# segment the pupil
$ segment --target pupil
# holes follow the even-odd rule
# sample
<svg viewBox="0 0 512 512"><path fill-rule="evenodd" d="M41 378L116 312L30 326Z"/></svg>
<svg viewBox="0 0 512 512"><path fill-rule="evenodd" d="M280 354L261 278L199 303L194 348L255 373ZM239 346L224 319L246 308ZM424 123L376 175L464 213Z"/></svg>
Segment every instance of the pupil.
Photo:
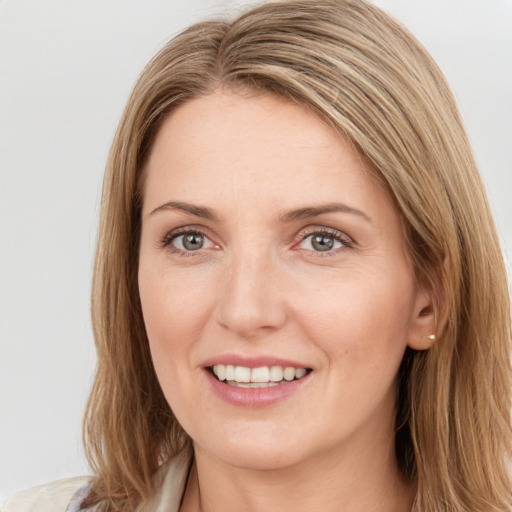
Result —
<svg viewBox="0 0 512 512"><path fill-rule="evenodd" d="M312 240L312 244L315 249L319 251L327 251L333 248L334 243L334 239L331 237L319 235L315 235Z"/></svg>
<svg viewBox="0 0 512 512"><path fill-rule="evenodd" d="M204 240L202 235L194 234L190 234L185 236L184 235L183 244L184 248L188 250L197 250L203 247Z"/></svg>

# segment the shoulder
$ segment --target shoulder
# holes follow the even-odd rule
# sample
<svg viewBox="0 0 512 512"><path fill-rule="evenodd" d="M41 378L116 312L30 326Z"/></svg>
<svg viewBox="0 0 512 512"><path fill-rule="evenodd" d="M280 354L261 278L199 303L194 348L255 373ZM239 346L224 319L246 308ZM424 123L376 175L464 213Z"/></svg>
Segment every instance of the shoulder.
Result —
<svg viewBox="0 0 512 512"><path fill-rule="evenodd" d="M0 512L87 512L79 506L89 492L91 485L91 477L80 477L61 480L18 492L5 502L0 508ZM161 467L154 478L155 492L145 500L137 510L143 510L147 512L156 512L162 510L175 512L179 510L181 500L185 489L188 476L193 460L192 449L190 448L182 451ZM97 512L100 508L100 504L86 510L90 512Z"/></svg>
<svg viewBox="0 0 512 512"><path fill-rule="evenodd" d="M61 480L21 491L15 494L0 507L0 512L74 512L75 508L70 508L70 503L75 494L79 495L79 492L89 484L90 477L79 477Z"/></svg>

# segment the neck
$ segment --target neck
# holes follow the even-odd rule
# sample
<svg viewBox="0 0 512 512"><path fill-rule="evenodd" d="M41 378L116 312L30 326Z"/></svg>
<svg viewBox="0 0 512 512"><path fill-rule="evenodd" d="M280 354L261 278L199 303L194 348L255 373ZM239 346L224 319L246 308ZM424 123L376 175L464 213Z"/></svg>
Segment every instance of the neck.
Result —
<svg viewBox="0 0 512 512"><path fill-rule="evenodd" d="M376 510L380 512L410 512L414 496L414 486L400 475L396 462L393 446L372 443L368 445L327 453L319 454L307 461L282 468L267 470L240 468L225 463L196 448L194 462L180 512L223 512L227 510L237 510L243 512L266 512L270 510L293 510L299 512L318 510L325 512L364 512Z"/></svg>

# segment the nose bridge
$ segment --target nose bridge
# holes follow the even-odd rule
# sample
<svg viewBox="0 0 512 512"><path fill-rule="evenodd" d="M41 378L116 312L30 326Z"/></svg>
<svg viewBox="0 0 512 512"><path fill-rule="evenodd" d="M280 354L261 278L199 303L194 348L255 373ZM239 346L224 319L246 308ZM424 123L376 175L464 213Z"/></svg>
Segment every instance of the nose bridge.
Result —
<svg viewBox="0 0 512 512"><path fill-rule="evenodd" d="M252 337L281 326L285 319L284 306L281 299L279 273L276 262L269 248L263 243L255 244L234 250L226 264L224 286L220 293L219 313L218 318L221 325L243 337Z"/></svg>

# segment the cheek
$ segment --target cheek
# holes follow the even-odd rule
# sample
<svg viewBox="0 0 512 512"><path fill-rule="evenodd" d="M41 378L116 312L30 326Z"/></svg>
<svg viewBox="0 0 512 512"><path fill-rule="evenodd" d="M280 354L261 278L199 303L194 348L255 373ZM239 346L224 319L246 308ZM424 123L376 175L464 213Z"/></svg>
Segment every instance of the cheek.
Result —
<svg viewBox="0 0 512 512"><path fill-rule="evenodd" d="M199 284L190 279L176 279L178 273L149 266L145 268L142 262L139 272L139 288L143 314L151 355L157 378L168 403L184 429L188 432L193 432L193 426L200 421L200 411L190 406L198 398L193 396L194 380L197 370L191 358L191 352L195 342L201 335L207 316L208 293L199 293Z"/></svg>
<svg viewBox="0 0 512 512"><path fill-rule="evenodd" d="M343 405L332 408L333 424L345 424L347 411L351 411L352 418L364 418L376 411L394 407L396 377L407 343L408 330L411 318L413 282L404 278L379 279L366 279L371 274L365 273L365 279L353 272L351 278L339 279L337 286L317 291L316 300L296 302L301 309L295 317L302 319L301 328L323 353L328 370L325 382L324 395L328 403Z"/></svg>
<svg viewBox="0 0 512 512"><path fill-rule="evenodd" d="M400 358L406 345L408 331L413 312L414 282L407 272L403 273L397 272L386 275L368 271L361 272L353 270L327 279L322 285L306 286L301 290L297 290L295 304L296 318L301 324L302 329L308 333L308 337L322 344L328 353L347 354L370 361L387 352L394 351Z"/></svg>
<svg viewBox="0 0 512 512"><path fill-rule="evenodd" d="M160 271L156 268L148 268L142 265L139 271L139 289L145 325L150 343L182 346L189 339L200 333L209 309L211 291L204 286L204 280L198 271L185 276L183 273L173 272L164 269Z"/></svg>
<svg viewBox="0 0 512 512"><path fill-rule="evenodd" d="M185 276L177 272L170 272L167 268L160 269L155 265L145 265L142 260L139 272L139 289L144 321L155 371L165 396L173 410L180 410L182 406L180 402L190 388L190 380L195 371L190 355L195 342L199 339L209 316L208 312L211 301L208 290L201 286L202 280L199 276Z"/></svg>

